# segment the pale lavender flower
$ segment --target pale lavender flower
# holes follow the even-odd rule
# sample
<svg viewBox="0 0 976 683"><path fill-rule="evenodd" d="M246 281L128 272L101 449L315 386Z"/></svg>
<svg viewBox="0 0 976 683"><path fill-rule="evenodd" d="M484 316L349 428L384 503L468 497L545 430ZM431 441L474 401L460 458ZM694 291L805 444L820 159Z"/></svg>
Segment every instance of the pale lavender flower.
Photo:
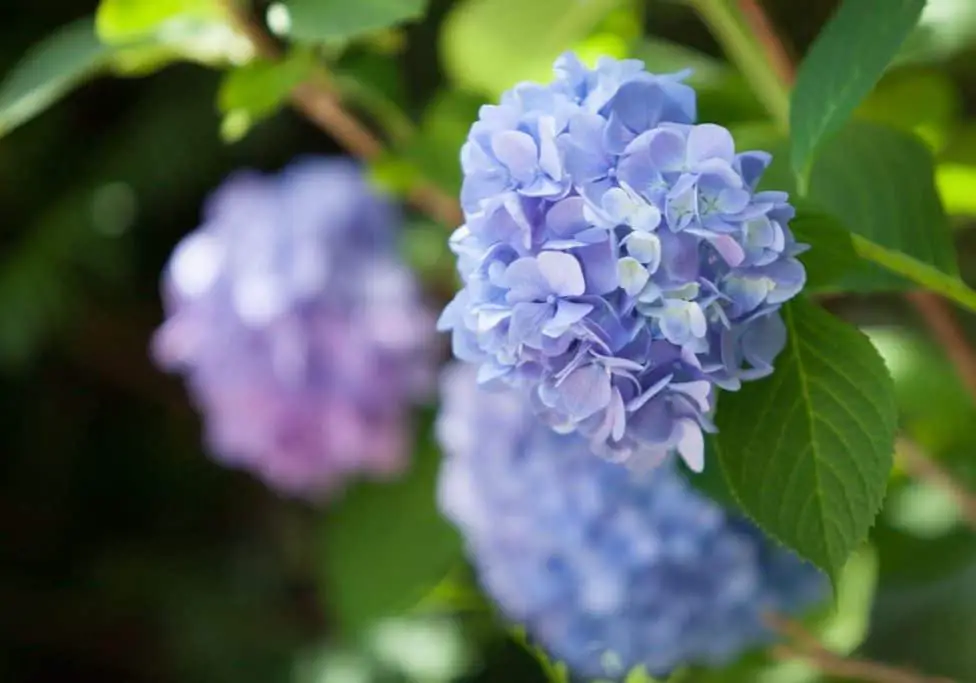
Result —
<svg viewBox="0 0 976 683"><path fill-rule="evenodd" d="M153 340L155 358L165 368L182 374L205 422L207 442L214 456L224 464L250 470L282 493L314 497L328 494L354 475L394 476L406 466L410 448L409 405L424 396L432 379L432 317L422 305L416 283L395 252L395 232L400 220L393 206L370 189L357 166L348 160L310 159L295 163L276 176L240 171L229 178L206 203L203 224L178 244L163 274L163 300L167 317Z"/></svg>

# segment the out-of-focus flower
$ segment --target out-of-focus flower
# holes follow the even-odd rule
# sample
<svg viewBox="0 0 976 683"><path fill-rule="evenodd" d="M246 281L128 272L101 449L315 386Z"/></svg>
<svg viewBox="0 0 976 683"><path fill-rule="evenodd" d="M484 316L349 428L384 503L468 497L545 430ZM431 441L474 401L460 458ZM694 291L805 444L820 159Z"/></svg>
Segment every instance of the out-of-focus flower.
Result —
<svg viewBox="0 0 976 683"><path fill-rule="evenodd" d="M670 461L642 474L591 456L586 440L575 434L560 435L537 422L519 391L492 392L479 389L472 367L457 363L445 372L437 431L446 455L439 486L440 509L459 527L483 586L507 618L519 625L556 660L562 660L581 677L618 678L637 666L658 677L686 664L722 665L772 637L762 624L765 612L786 614L804 610L827 596L827 579L810 565L768 541L752 523L725 510L690 486Z"/></svg>
<svg viewBox="0 0 976 683"><path fill-rule="evenodd" d="M275 177L242 171L229 178L207 203L203 224L178 244L163 275L163 299L167 318L152 341L155 358L164 368L184 374L192 396L205 417L208 446L222 463L251 470L285 494L316 496L326 493L357 473L392 477L408 463L410 402L423 397L432 385L432 317L421 303L417 285L395 252L395 234L399 218L393 206L373 193L356 165L346 160L309 159L297 162Z"/></svg>
<svg viewBox="0 0 976 683"><path fill-rule="evenodd" d="M762 152L736 153L730 132L714 124L696 125L695 92L681 81L687 74L651 75L639 61L602 58L592 71L567 54L556 61L554 81L548 85L521 83L503 96L500 105L484 106L462 150L464 223L450 238L464 286L442 315L439 328L452 331L455 356L479 365L479 382L521 387L529 393L535 411L558 432L581 432L598 454L641 467L655 465L676 450L694 471L703 468L703 431L715 430L709 418L716 387L735 391L742 381L767 376L786 339L778 308L802 289L806 273L795 256L802 251L787 226L794 213L785 193L755 191L771 156Z"/></svg>

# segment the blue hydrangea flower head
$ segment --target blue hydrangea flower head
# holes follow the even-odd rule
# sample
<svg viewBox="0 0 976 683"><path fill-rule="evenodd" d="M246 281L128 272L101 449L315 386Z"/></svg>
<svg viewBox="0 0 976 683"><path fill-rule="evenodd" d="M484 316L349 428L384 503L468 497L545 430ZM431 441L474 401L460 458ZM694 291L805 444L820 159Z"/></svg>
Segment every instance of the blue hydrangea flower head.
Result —
<svg viewBox="0 0 976 683"><path fill-rule="evenodd" d="M650 674L662 677L682 665L720 666L733 661L745 651L766 644L772 636L763 625L764 613L797 614L828 598L827 577L782 548L774 545L749 521L726 511L691 487L674 466L674 459L641 474L592 456L586 440L577 434L558 434L538 422L527 408L525 395L515 390L493 392L478 388L473 367L457 363L445 372L437 431L445 453L438 490L441 510L459 527L483 587L507 619L519 625L556 660L565 661L572 671L587 679L622 679L629 670L643 665Z"/></svg>
<svg viewBox="0 0 976 683"><path fill-rule="evenodd" d="M231 176L207 202L203 224L180 241L163 273L163 297L166 319L152 340L155 358L165 368L182 374L204 418L209 449L223 464L248 469L285 494L317 497L332 491L353 474L392 476L404 468L409 450L409 403L424 396L433 382L432 317L420 300L418 286L395 252L395 232L399 219L394 207L371 190L355 163L345 160L311 158L296 162L276 176L242 171Z"/></svg>
<svg viewBox="0 0 976 683"><path fill-rule="evenodd" d="M785 193L756 190L770 159L764 152L737 152L729 131L715 124L696 124L695 92L682 81L688 74L651 75L639 61L602 58L592 70L567 53L556 62L554 80L546 85L522 83L503 95L500 104L483 107L462 150L464 223L450 238L464 286L440 317L439 329L451 331L456 357L478 364L481 384L522 387L540 417L559 432L581 432L598 454L639 467L653 466L675 451L696 471L703 469L703 432L714 431L710 418L716 388L734 391L744 382L768 375L786 339L778 308L802 289L806 273L796 257L802 250L787 226L794 213Z"/></svg>

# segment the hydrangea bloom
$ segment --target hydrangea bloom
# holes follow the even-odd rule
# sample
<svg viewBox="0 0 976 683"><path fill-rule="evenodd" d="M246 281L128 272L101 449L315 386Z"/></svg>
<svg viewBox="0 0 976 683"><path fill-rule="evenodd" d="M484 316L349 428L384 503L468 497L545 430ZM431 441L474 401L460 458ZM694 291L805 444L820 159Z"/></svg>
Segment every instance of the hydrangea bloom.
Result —
<svg viewBox="0 0 976 683"><path fill-rule="evenodd" d="M815 569L769 541L746 519L730 514L689 486L670 459L662 466L639 474L591 455L586 441L578 434L560 435L537 421L527 409L525 396L518 391L492 392L478 389L473 368L458 364L445 373L442 409L436 428L446 455L439 486L439 506L461 531L482 584L507 618L518 624L553 657L588 679L617 678L641 664L653 675L662 676L684 664L722 665L771 637L761 621L764 613L794 614L828 597L827 579Z"/></svg>
<svg viewBox="0 0 976 683"><path fill-rule="evenodd" d="M160 365L185 375L192 396L205 417L208 443L224 464L250 469L286 495L319 495L333 488L353 472L393 475L403 467L408 449L407 403L428 391L433 379L431 344L433 317L422 307L412 275L396 255L394 238L398 217L392 205L373 194L355 164L345 160L310 159L297 162L275 177L244 171L231 176L207 203L203 225L179 242L163 274L163 298L167 319L154 336L154 353Z"/></svg>
<svg viewBox="0 0 976 683"><path fill-rule="evenodd" d="M503 95L500 105L484 106L462 150L464 223L450 238L464 286L441 316L440 329L452 331L455 356L480 365L479 382L523 387L529 392L535 410L559 432L580 431L599 455L641 466L654 465L676 450L695 471L703 468L703 431L715 430L709 419L716 387L735 391L743 381L766 376L786 339L778 308L802 289L806 273L795 256L802 251L787 226L794 213L785 193L755 191L771 156L762 152L736 153L730 132L714 124L697 125L695 92L681 81L687 74L651 75L639 61L602 58L591 71L567 53L556 62L554 81L548 85L522 83Z"/></svg>

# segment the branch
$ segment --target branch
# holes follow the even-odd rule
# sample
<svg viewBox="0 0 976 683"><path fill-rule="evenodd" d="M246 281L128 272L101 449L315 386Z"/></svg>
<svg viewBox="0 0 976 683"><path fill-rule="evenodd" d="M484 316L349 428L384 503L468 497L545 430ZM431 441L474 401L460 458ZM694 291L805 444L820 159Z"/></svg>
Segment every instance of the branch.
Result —
<svg viewBox="0 0 976 683"><path fill-rule="evenodd" d="M870 660L844 657L830 651L798 622L775 615L767 615L767 621L775 631L794 643L775 646L769 651L774 658L785 660L804 660L823 674L870 683L954 683L950 678L932 677Z"/></svg>
<svg viewBox="0 0 976 683"><path fill-rule="evenodd" d="M957 482L950 473L941 467L939 463L927 456L917 444L904 437L899 437L896 443L896 454L900 456L907 471L914 477L945 491L955 502L969 525L976 531L976 497Z"/></svg>
<svg viewBox="0 0 976 683"><path fill-rule="evenodd" d="M739 0L739 8L749 29L761 44L766 57L782 83L790 89L794 85L796 74L795 64L783 40L775 30L770 20L764 11L758 0Z"/></svg>
<svg viewBox="0 0 976 683"><path fill-rule="evenodd" d="M920 315L937 341L941 345L976 403L976 357L964 332L956 319L953 311L944 299L928 291L918 291L905 294L906 298Z"/></svg>
<svg viewBox="0 0 976 683"><path fill-rule="evenodd" d="M345 109L330 84L327 74L321 70L292 91L290 99L293 107L356 156L367 161L379 159L385 152L384 143ZM279 61L283 56L283 50L264 28L238 0L222 0L229 20L234 28L251 42L257 55L267 61ZM430 183L421 180L408 193L408 200L420 210L436 220L452 226L463 223L463 215L457 200Z"/></svg>

